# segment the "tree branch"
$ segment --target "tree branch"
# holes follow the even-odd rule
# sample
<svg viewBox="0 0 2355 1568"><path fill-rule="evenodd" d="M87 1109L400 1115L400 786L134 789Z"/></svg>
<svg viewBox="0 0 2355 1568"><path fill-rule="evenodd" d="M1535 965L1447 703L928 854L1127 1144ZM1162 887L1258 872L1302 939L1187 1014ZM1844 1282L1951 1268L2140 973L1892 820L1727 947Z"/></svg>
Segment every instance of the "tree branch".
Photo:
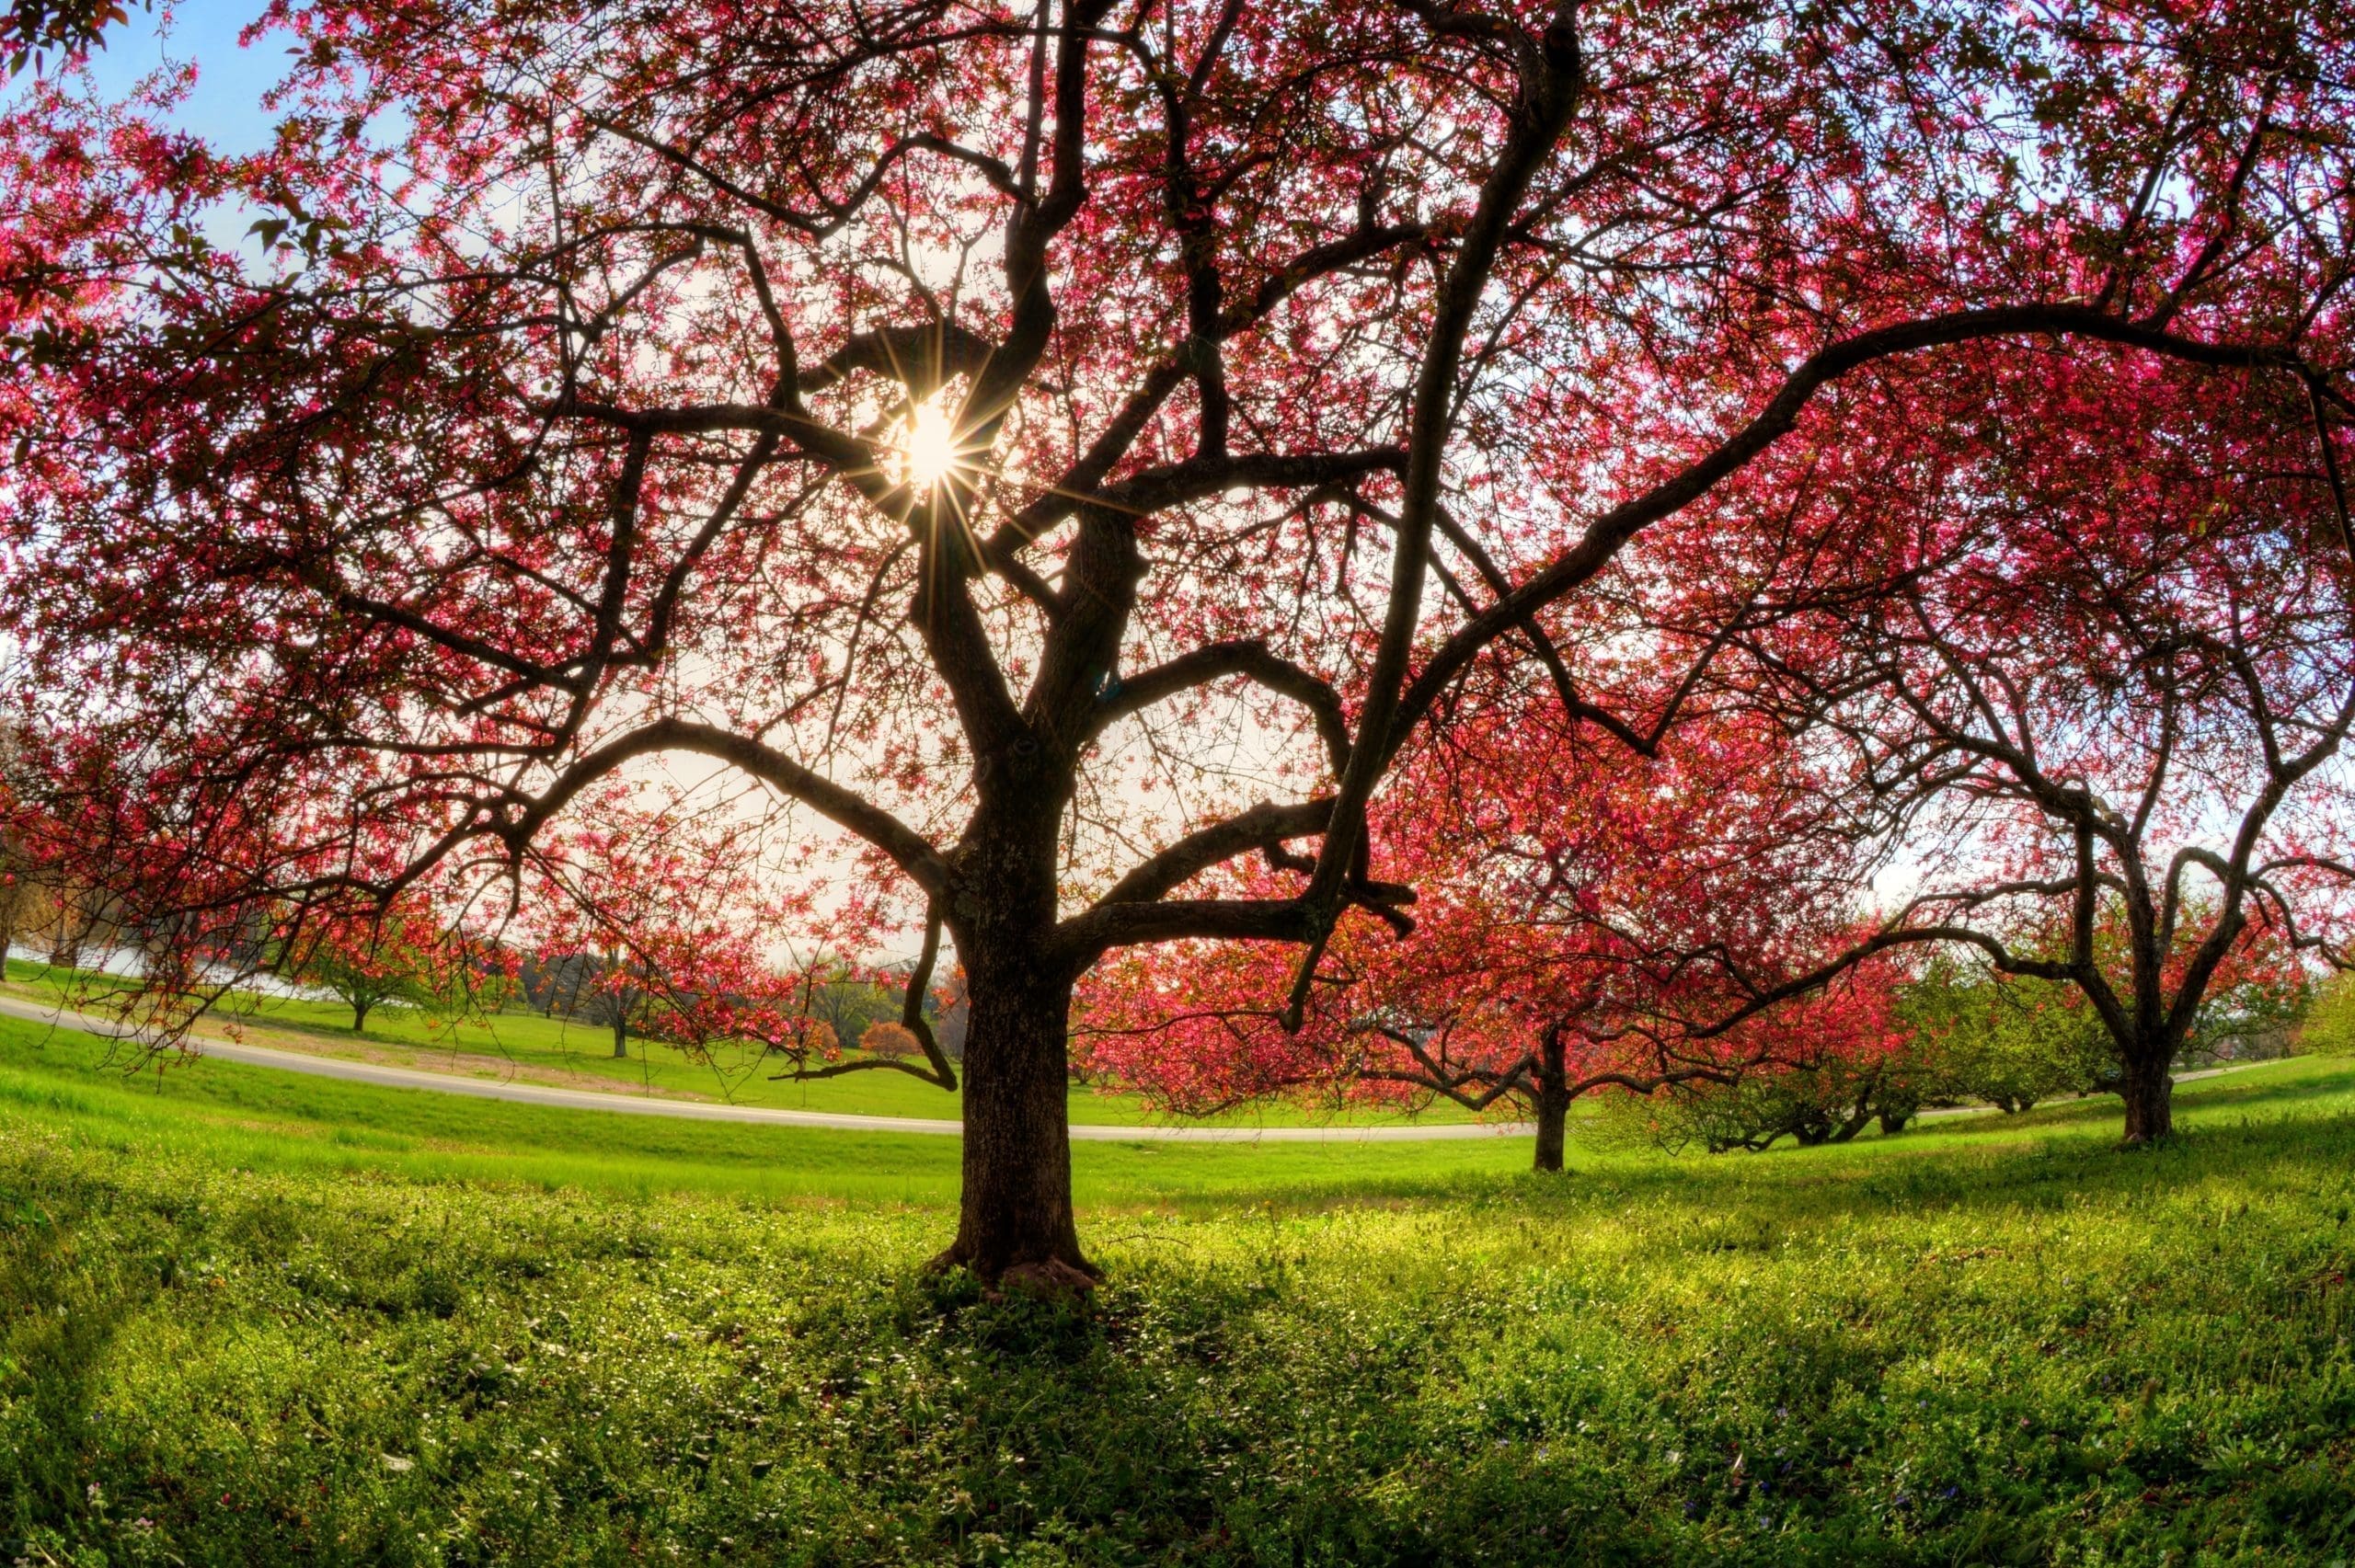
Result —
<svg viewBox="0 0 2355 1568"><path fill-rule="evenodd" d="M1330 683L1304 668L1269 651L1263 641L1249 639L1208 644L1120 681L1098 705L1086 734L1091 738L1117 721L1169 697L1226 676L1241 676L1309 708L1336 776L1347 766L1350 742L1341 699Z"/></svg>

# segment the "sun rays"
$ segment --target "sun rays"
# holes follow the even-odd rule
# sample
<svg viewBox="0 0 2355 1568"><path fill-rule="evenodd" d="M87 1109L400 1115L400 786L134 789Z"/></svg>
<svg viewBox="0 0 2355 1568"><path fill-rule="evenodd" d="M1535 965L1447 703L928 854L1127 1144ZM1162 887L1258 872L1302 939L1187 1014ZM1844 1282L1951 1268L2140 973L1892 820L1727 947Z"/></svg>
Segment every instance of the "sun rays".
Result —
<svg viewBox="0 0 2355 1568"><path fill-rule="evenodd" d="M898 446L906 483L920 491L930 492L954 475L972 468L972 455L961 449L956 418L942 406L936 397L914 404Z"/></svg>

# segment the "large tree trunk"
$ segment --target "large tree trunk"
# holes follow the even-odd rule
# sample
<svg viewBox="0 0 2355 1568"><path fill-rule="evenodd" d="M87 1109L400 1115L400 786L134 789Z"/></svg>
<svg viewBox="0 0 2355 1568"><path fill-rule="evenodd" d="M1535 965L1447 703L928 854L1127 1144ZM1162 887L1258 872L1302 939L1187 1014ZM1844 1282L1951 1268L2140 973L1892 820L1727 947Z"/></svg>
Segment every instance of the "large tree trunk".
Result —
<svg viewBox="0 0 2355 1568"><path fill-rule="evenodd" d="M612 1020L614 1047L613 1053L614 1059L626 1059L628 1056L628 1034L626 1012L622 1008L617 999Z"/></svg>
<svg viewBox="0 0 2355 1568"><path fill-rule="evenodd" d="M2133 1051L2125 1057L2120 1092L2125 1103L2125 1140L2131 1144L2145 1143L2169 1137L2172 1131L2172 1079L2170 1070L2172 1052L2162 1047L2148 1047Z"/></svg>
<svg viewBox="0 0 2355 1568"><path fill-rule="evenodd" d="M1533 1169L1539 1173L1560 1173L1564 1168L1567 1116L1570 1102L1567 1080L1564 1046L1557 1033L1549 1030L1540 1048L1534 1110L1536 1127Z"/></svg>
<svg viewBox="0 0 2355 1568"><path fill-rule="evenodd" d="M1101 1275L1079 1250L1072 1196L1068 1125L1067 1029L1071 985L1058 977L1028 972L1024 965L968 960L971 1011L964 1059L962 1189L959 1234L938 1263L963 1265L987 1283L1007 1282L1051 1293L1085 1290Z"/></svg>
<svg viewBox="0 0 2355 1568"><path fill-rule="evenodd" d="M367 1001L355 1001L351 1005L354 1015L353 1030L355 1034L364 1030L365 1023L373 1004Z"/></svg>
<svg viewBox="0 0 2355 1568"><path fill-rule="evenodd" d="M986 1284L1005 1284L1050 1295L1086 1290L1102 1276L1079 1248L1072 1196L1068 1120L1068 1019L1076 972L1071 956L1055 954L1060 815L1069 794L1068 775L1019 744L1007 755L1007 774L989 789L959 847L946 921L966 978L970 1012L963 1059L962 1190L958 1234L936 1264L962 1266Z"/></svg>

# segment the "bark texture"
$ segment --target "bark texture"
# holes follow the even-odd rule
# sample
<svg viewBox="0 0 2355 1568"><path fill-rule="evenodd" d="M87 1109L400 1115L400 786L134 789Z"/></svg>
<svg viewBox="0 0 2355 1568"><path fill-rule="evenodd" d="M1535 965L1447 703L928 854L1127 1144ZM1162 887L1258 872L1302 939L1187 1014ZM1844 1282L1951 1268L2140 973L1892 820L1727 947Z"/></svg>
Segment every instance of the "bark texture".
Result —
<svg viewBox="0 0 2355 1568"><path fill-rule="evenodd" d="M1566 1073L1566 1050L1558 1032L1549 1030L1540 1049L1534 1105L1536 1131L1533 1167L1538 1173L1560 1173L1564 1168L1567 1116L1571 1099Z"/></svg>
<svg viewBox="0 0 2355 1568"><path fill-rule="evenodd" d="M1079 1247L1072 1197L1068 1119L1068 1022L1080 962L1055 943L1060 818L1072 786L1070 762L1023 737L985 778L982 805L954 859L948 921L969 980L970 1016L963 1064L962 1189L958 1235L936 1263L965 1267L983 1282L1051 1294L1085 1292L1102 1276Z"/></svg>
<svg viewBox="0 0 2355 1568"><path fill-rule="evenodd" d="M940 1262L965 1266L985 1282L1016 1284L1053 1294L1085 1290L1101 1275L1080 1251L1073 1203L1069 1163L1067 1040L1070 987L1042 977L1028 984L976 984L966 1058L960 1214L958 1236Z"/></svg>
<svg viewBox="0 0 2355 1568"><path fill-rule="evenodd" d="M2172 1135L2172 1077L2169 1069L2171 1053L2139 1051L2127 1057L2120 1091L2125 1104L2125 1142L2142 1145Z"/></svg>

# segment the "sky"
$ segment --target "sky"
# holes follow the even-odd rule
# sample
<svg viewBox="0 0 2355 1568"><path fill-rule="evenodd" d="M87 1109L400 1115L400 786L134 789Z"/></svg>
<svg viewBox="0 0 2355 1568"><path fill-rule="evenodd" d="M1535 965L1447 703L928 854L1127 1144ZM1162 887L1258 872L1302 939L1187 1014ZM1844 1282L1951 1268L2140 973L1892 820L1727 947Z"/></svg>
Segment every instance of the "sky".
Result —
<svg viewBox="0 0 2355 1568"><path fill-rule="evenodd" d="M263 0L185 0L168 11L132 8L129 21L109 32L106 45L90 62L94 77L109 97L120 96L144 75L168 62L194 61L200 70L196 90L177 118L182 128L203 136L220 151L236 154L256 150L267 143L272 118L261 107L261 98L285 74L287 40L279 35L262 39L253 49L240 50L237 34L264 10Z"/></svg>

